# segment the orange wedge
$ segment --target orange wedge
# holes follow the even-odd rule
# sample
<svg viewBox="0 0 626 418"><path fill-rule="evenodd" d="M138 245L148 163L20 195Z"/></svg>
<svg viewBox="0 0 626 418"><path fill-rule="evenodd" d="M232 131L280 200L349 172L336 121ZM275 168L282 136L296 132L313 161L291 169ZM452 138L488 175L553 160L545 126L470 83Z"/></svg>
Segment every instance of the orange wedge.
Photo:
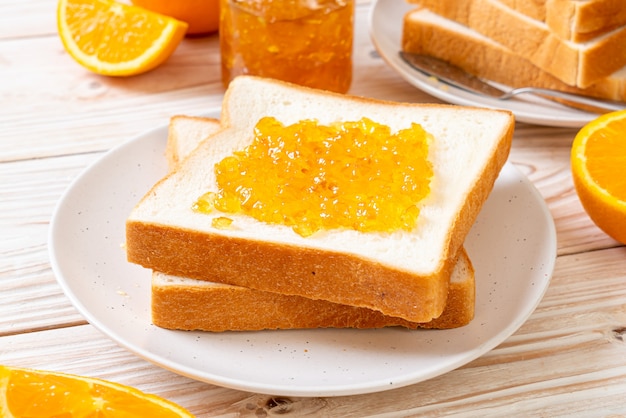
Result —
<svg viewBox="0 0 626 418"><path fill-rule="evenodd" d="M42 417L145 417L156 418L193 417L193 415L181 407L160 397L142 392L127 386L98 379L53 372L0 366L0 416L8 418L19 417L37 418Z"/></svg>
<svg viewBox="0 0 626 418"><path fill-rule="evenodd" d="M170 17L165 16L134 6L123 4L110 0L59 0L57 11L57 22L59 34L66 50L76 61L88 69L99 74L114 76L126 76L139 74L150 70L161 64L171 55L185 35L187 24Z"/></svg>
<svg viewBox="0 0 626 418"><path fill-rule="evenodd" d="M571 153L571 168L576 191L585 210L596 225L615 240L626 244L626 111L619 111L602 115L585 126L578 132L573 143Z"/></svg>

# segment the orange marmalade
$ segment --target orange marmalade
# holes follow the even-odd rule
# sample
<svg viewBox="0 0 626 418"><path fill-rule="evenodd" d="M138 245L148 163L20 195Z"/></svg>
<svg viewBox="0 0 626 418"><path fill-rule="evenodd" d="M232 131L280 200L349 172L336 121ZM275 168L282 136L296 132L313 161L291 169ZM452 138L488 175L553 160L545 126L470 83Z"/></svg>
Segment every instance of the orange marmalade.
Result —
<svg viewBox="0 0 626 418"><path fill-rule="evenodd" d="M386 126L365 118L358 121L337 123L325 127L310 119L286 126L270 116L257 122L252 143L244 149L225 158L215 165L218 192L205 195L194 205L196 210L207 213L215 209L223 212L247 214L262 222L287 225L302 236L308 236L322 229L349 228L364 232L373 231L389 232L414 229L419 213L418 203L430 192L430 180L433 174L432 166L427 157L431 137L418 123L394 133Z"/></svg>
<svg viewBox="0 0 626 418"><path fill-rule="evenodd" d="M236 75L247 74L277 79L301 85L344 93L349 89L352 76L352 56L354 0L221 0L220 37L222 76L225 87Z"/></svg>

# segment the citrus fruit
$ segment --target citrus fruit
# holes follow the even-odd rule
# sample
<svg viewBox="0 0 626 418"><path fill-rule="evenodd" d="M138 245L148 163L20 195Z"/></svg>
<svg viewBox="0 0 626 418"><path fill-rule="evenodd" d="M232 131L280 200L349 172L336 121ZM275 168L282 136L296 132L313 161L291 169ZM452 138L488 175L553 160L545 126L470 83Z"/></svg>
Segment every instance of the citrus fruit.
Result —
<svg viewBox="0 0 626 418"><path fill-rule="evenodd" d="M189 26L186 34L195 34L195 35L212 33L217 31L219 26L219 0L178 0L174 1L168 0L132 0L132 3L143 8L186 22Z"/></svg>
<svg viewBox="0 0 626 418"><path fill-rule="evenodd" d="M151 70L166 60L176 48L184 36L187 28L187 24L170 17L149 11L139 7L118 3L112 0L59 0L57 12L58 31L64 46L68 53L79 63L88 69L99 74L115 76L125 76L138 74Z"/></svg>
<svg viewBox="0 0 626 418"><path fill-rule="evenodd" d="M43 417L148 417L152 418L167 417L193 417L193 415L181 407L155 395L148 394L127 386L98 379L47 371L41 371L3 366L0 365L0 416L9 418L16 417L28 417L32 418Z"/></svg>
<svg viewBox="0 0 626 418"><path fill-rule="evenodd" d="M571 156L572 173L576 191L585 210L594 223L611 237L622 243L626 243L626 111L617 111L600 116L583 127L577 134L572 145Z"/></svg>

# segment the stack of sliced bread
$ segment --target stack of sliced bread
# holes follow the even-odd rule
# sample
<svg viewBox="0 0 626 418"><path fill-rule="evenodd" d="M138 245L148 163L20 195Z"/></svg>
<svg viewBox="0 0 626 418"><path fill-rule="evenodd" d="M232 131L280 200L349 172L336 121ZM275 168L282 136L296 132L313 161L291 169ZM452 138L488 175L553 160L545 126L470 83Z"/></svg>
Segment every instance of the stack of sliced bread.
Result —
<svg viewBox="0 0 626 418"><path fill-rule="evenodd" d="M529 86L556 89L604 99L626 101L626 3L620 0L536 0L530 1L506 0L408 0L419 6L405 15L402 45L404 51L434 56L452 63L477 76L513 87Z"/></svg>
<svg viewBox="0 0 626 418"><path fill-rule="evenodd" d="M127 219L127 255L129 260L152 270L152 320L155 325L170 329L220 331L308 328L376 328L388 326L402 326L408 328L452 328L466 325L474 316L474 269L462 244L508 156L514 124L510 112L439 105L422 105L382 102L308 89L281 82L246 76L234 79L226 93L220 120L182 116L171 118L166 153L170 172L145 195ZM415 230L378 233L345 229L320 231L308 237L300 236L287 226L263 223L242 214L202 213L193 210L194 202L208 191L216 191L214 164L251 143L256 122L270 115L287 124L313 119L324 124L369 118L397 130L418 122L433 138L428 157L434 168L432 192L420 205L420 217ZM216 228L211 219L227 215L233 222L229 228Z"/></svg>

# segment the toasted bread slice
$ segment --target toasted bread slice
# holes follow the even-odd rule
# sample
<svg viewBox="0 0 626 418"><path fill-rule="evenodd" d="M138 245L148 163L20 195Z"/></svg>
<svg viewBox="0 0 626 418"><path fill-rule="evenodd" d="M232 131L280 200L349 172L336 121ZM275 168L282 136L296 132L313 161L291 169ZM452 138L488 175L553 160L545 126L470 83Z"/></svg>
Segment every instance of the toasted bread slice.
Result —
<svg viewBox="0 0 626 418"><path fill-rule="evenodd" d="M127 260L167 274L246 287L252 289L324 300L340 304L368 308L413 322L428 322L442 314L447 300L449 280L461 246L508 156L514 127L513 115L507 111L432 104L401 104L348 96L304 88L277 81L245 76L232 81L225 97L221 117L222 129L209 140L202 142L177 170L155 185L134 209L127 219ZM368 118L388 126L395 131L417 123L433 136L428 156L434 171L430 195L421 202L417 226L412 230L387 233L364 233L349 229L326 230L304 238L287 226L263 223L244 215L226 215L234 221L230 229L217 229L211 225L213 219L225 215L217 211L211 214L197 213L192 208L199 197L210 191L217 192L213 165L249 144L257 121L266 116L273 116L283 123L290 124L306 119L315 119L324 124Z"/></svg>
<svg viewBox="0 0 626 418"><path fill-rule="evenodd" d="M214 331L236 331L274 329L341 327L360 328L375 328L389 326L403 326L409 328L431 328L444 329L460 327L469 323L474 318L475 298L475 280L474 271L467 253L463 249L451 276L446 306L441 316L427 323L416 323L383 315L379 312L363 308L356 308L324 301L253 290L241 287L179 277L153 272L151 309L153 323L158 326L171 329ZM182 160L208 136L220 130L220 121L210 118L176 116L171 119L168 134L167 153L170 170L174 170Z"/></svg>

